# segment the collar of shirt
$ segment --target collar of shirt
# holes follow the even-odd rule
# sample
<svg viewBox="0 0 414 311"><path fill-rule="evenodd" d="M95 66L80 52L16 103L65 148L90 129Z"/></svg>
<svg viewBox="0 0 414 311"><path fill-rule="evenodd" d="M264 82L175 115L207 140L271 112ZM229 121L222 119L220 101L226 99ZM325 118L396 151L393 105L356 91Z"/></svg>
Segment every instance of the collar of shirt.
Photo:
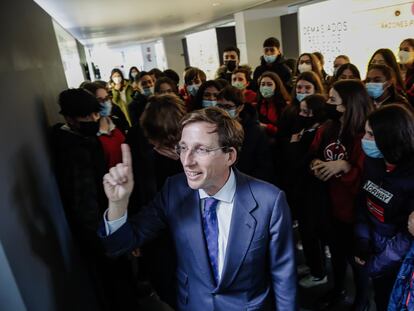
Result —
<svg viewBox="0 0 414 311"><path fill-rule="evenodd" d="M222 201L228 203L232 203L233 201L236 190L236 180L235 175L232 169L230 169L230 175L227 181L223 187L215 194L216 195L211 196L220 201ZM198 189L199 193L200 199L204 199L208 197L211 197L202 189Z"/></svg>

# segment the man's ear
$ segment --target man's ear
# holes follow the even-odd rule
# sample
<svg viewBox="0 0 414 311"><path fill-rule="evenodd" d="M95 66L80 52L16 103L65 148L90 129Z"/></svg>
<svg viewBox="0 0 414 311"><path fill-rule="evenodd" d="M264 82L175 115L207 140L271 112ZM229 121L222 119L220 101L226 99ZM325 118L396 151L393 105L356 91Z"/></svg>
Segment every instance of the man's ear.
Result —
<svg viewBox="0 0 414 311"><path fill-rule="evenodd" d="M237 158L237 150L233 147L228 148L230 149L228 153L227 151L228 158L227 159L229 167L233 165L236 162Z"/></svg>

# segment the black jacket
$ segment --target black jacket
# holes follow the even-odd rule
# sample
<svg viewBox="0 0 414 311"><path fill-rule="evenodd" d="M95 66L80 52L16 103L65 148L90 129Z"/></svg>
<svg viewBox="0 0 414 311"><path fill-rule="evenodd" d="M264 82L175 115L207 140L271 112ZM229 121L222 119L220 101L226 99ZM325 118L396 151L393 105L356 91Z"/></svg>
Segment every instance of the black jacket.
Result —
<svg viewBox="0 0 414 311"><path fill-rule="evenodd" d="M251 88L256 92L259 88L257 81L258 79L264 72L269 71L276 73L280 78L288 91L288 93L291 89L290 80L291 82L291 72L289 68L285 63L285 58L280 54L274 62L269 64L264 59L261 55L261 64L255 70L253 76L253 80L251 83Z"/></svg>
<svg viewBox="0 0 414 311"><path fill-rule="evenodd" d="M96 136L90 137L85 137L70 130L62 124L56 124L52 130L52 144L55 170L62 202L69 225L77 241L84 252L89 253L96 251L101 248L96 233L99 224L102 220L103 213L107 207L107 202L103 188L102 179L107 170L103 150L100 142Z"/></svg>
<svg viewBox="0 0 414 311"><path fill-rule="evenodd" d="M241 121L244 131L244 140L236 167L242 172L253 177L267 181L272 183L274 174L272 159L267 134L260 126L258 122L257 112L256 112L255 108L250 105L246 104L244 109L240 114Z"/></svg>
<svg viewBox="0 0 414 311"><path fill-rule="evenodd" d="M142 114L143 113L148 102L148 98L140 93L136 92L131 102L128 106L128 109L131 122L131 126L133 126L139 123L139 120Z"/></svg>
<svg viewBox="0 0 414 311"><path fill-rule="evenodd" d="M397 166L393 171L387 172L384 160L366 157L364 168L364 173L362 187L358 200L357 222L355 231L357 240L357 246L356 253L359 258L367 259L373 255L378 254L383 247L381 244L388 240L393 238L395 240L393 252L398 253L405 250L399 248L403 247L399 242L397 234L408 237L407 224L409 214L414 211L414 161L401 165ZM384 269L391 268L392 264L387 261L385 257L381 255L375 259L383 261ZM383 237L380 239L375 237Z"/></svg>

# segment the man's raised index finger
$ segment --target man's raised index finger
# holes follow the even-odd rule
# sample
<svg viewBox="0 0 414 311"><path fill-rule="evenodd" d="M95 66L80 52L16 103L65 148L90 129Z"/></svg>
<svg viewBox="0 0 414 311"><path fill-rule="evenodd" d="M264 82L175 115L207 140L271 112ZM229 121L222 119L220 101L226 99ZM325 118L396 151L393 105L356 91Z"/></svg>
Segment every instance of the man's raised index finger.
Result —
<svg viewBox="0 0 414 311"><path fill-rule="evenodd" d="M130 148L128 144L121 144L122 156L122 163L127 166L132 167L132 160Z"/></svg>

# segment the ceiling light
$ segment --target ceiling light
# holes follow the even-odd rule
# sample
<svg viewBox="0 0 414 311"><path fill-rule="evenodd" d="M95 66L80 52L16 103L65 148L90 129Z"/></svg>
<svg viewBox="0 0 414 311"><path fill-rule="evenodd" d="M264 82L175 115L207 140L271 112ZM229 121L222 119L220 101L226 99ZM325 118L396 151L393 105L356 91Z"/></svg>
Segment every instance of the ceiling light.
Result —
<svg viewBox="0 0 414 311"><path fill-rule="evenodd" d="M211 6L215 7L221 5L221 3L217 2L215 2L211 4L213 5Z"/></svg>

